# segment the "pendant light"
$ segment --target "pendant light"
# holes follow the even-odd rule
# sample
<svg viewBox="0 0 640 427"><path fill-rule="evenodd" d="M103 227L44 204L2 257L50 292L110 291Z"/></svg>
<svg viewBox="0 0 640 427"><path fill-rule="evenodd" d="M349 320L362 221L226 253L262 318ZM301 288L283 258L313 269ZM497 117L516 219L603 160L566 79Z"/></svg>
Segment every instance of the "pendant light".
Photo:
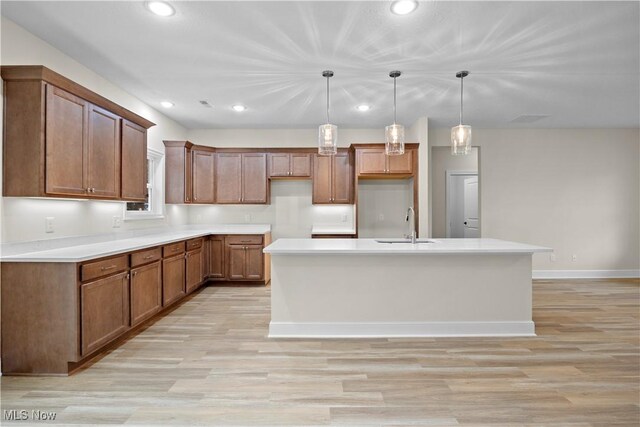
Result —
<svg viewBox="0 0 640 427"><path fill-rule="evenodd" d="M401 75L401 71L391 71L389 75L394 81L394 119L393 124L385 127L385 155L400 155L404 154L405 145L404 142L404 126L396 123L396 79Z"/></svg>
<svg viewBox="0 0 640 427"><path fill-rule="evenodd" d="M469 75L469 71L461 71L456 73L456 77L460 79L461 84L460 99L460 118L459 125L452 128L451 131L451 155L465 155L469 154L471 150L472 132L471 126L463 125L463 78Z"/></svg>
<svg viewBox="0 0 640 427"><path fill-rule="evenodd" d="M318 141L318 153L321 155L335 155L337 152L337 125L330 124L329 111L329 79L334 75L333 71L327 70L322 72L322 76L327 79L327 102L326 107L327 119L327 123L319 126Z"/></svg>

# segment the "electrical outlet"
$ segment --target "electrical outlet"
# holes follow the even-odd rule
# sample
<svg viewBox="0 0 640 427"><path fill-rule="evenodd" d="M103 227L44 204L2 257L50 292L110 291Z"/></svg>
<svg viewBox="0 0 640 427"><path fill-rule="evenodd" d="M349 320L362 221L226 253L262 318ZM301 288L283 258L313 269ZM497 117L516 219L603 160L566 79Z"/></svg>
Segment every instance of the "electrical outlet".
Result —
<svg viewBox="0 0 640 427"><path fill-rule="evenodd" d="M380 213L378 216L378 221L384 221L384 214Z"/></svg>
<svg viewBox="0 0 640 427"><path fill-rule="evenodd" d="M577 261L577 254L573 254L572 256L572 260L573 262Z"/></svg>
<svg viewBox="0 0 640 427"><path fill-rule="evenodd" d="M552 262L556 262L556 257L555 253L551 253L549 256L550 261Z"/></svg>
<svg viewBox="0 0 640 427"><path fill-rule="evenodd" d="M112 227L115 228L120 228L122 220L120 216L113 216L112 221Z"/></svg>
<svg viewBox="0 0 640 427"><path fill-rule="evenodd" d="M246 223L247 223L251 222L251 214L245 214L244 218Z"/></svg>
<svg viewBox="0 0 640 427"><path fill-rule="evenodd" d="M341 219L342 222L347 222L348 218L347 214L342 214Z"/></svg>
<svg viewBox="0 0 640 427"><path fill-rule="evenodd" d="M45 220L45 232L48 233L53 233L54 231L54 223L55 217L46 217Z"/></svg>

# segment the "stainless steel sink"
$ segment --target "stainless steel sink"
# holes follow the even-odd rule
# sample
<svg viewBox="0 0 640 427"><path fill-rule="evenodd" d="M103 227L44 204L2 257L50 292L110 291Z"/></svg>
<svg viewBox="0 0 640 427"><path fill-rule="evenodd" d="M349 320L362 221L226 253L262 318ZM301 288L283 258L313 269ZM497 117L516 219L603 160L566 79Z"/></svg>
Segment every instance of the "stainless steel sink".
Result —
<svg viewBox="0 0 640 427"><path fill-rule="evenodd" d="M398 243L411 244L411 239L376 239L376 242L381 243L394 244ZM417 238L416 243L435 243L437 242L431 239L418 239Z"/></svg>

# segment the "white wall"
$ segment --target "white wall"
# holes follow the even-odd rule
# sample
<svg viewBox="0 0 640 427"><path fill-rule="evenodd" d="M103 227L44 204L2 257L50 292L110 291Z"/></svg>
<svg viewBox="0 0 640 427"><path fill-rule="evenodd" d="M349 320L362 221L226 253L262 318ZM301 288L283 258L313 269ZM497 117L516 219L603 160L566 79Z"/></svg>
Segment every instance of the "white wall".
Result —
<svg viewBox="0 0 640 427"><path fill-rule="evenodd" d="M399 238L410 233L409 223L405 221L408 207L413 205L413 180L360 180L358 186L358 204L357 208L358 222L358 236L362 238L373 238L384 237Z"/></svg>
<svg viewBox="0 0 640 427"><path fill-rule="evenodd" d="M1 236L3 242L43 239L109 232L186 222L186 211L174 209L165 219L129 222L124 222L121 229L112 229L111 224L113 215L122 215L122 202L77 201L15 198L3 198L0 212L2 228ZM164 152L163 139L186 139L186 131L183 127L124 91L73 59L2 16L0 23L0 64L5 65L44 65L157 124L148 131L148 146ZM44 221L47 216L55 217L55 233L45 233Z"/></svg>
<svg viewBox="0 0 640 427"><path fill-rule="evenodd" d="M432 173L431 180L431 207L432 229L431 236L435 238L442 238L446 237L446 171L477 171L478 167L478 147L473 147L470 155L462 156L453 156L449 147L432 147L430 160Z"/></svg>
<svg viewBox="0 0 640 427"><path fill-rule="evenodd" d="M479 160L480 180L481 230L482 236L549 246L555 249L556 261L551 261L548 254L534 256L533 270L637 270L640 266L640 129L474 129L474 145L481 146ZM431 129L428 142L433 146L449 145L449 129Z"/></svg>

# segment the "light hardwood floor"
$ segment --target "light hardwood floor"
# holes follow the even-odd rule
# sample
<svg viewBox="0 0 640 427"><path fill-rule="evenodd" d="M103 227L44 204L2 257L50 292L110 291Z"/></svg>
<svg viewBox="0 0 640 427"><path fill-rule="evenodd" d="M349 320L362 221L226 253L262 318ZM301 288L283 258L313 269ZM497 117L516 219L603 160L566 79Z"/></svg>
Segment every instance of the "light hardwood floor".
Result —
<svg viewBox="0 0 640 427"><path fill-rule="evenodd" d="M44 377L1 377L2 409L35 409L58 412L56 421L37 425L69 424L206 425L505 425L638 426L640 422L639 395L639 280L601 281L538 281L534 283L534 316L538 337L530 338L311 340L271 340L266 337L269 315L269 288L209 287L95 363L68 378Z"/></svg>

